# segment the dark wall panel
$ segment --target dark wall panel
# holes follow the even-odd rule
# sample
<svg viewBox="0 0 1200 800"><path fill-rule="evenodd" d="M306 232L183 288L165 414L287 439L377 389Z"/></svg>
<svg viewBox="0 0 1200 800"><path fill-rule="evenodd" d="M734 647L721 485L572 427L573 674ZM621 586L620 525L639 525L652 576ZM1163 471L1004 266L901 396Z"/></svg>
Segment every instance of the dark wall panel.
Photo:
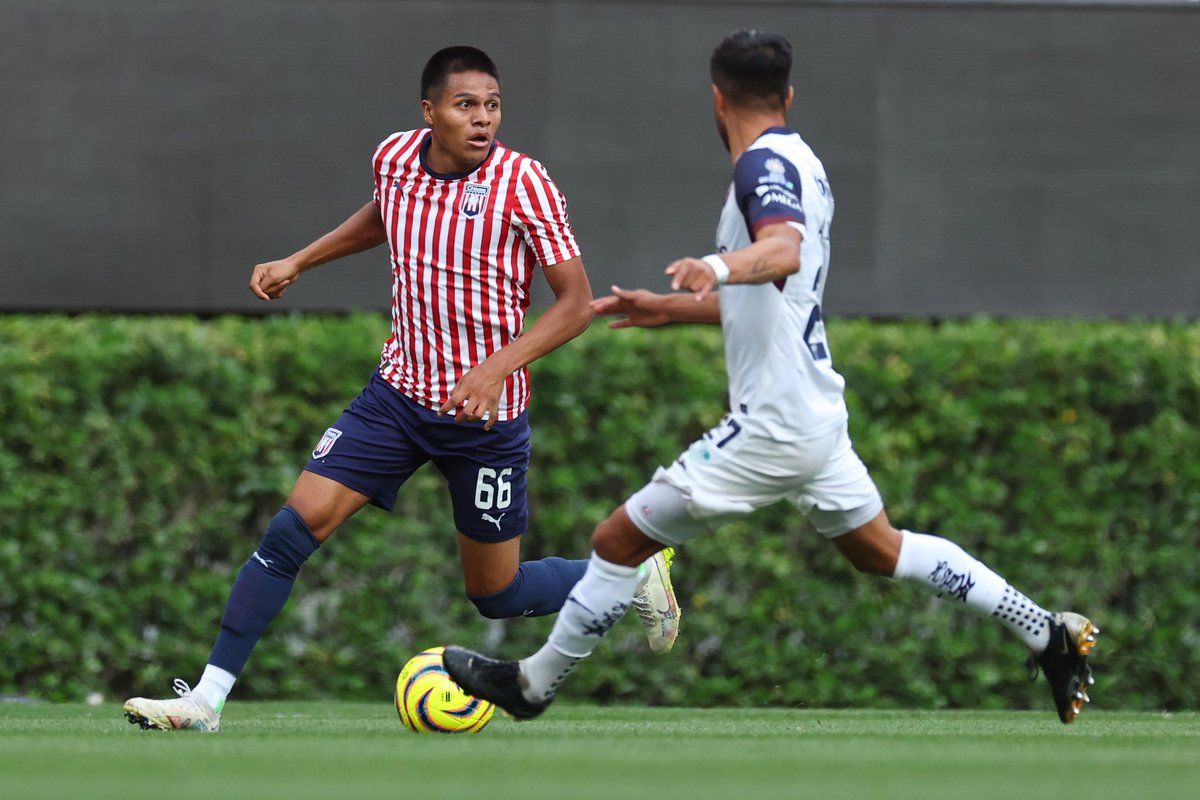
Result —
<svg viewBox="0 0 1200 800"><path fill-rule="evenodd" d="M283 256L335 225L371 196L370 154L388 132L419 124L417 86L420 67L437 46L474 42L494 55L504 76L505 114L500 139L543 160L563 189L597 291L614 282L662 287L661 270L674 256L707 253L731 166L712 128L707 56L719 37L740 26L782 31L796 47L794 124L824 157L837 197L833 274L826 299L832 314L1196 315L1200 296L1200 8L874 3L389 2L382 0L8 0L0 5L0 309L255 310L263 307L244 289L253 263ZM386 308L390 281L382 251L353 257L306 275L278 308Z"/></svg>

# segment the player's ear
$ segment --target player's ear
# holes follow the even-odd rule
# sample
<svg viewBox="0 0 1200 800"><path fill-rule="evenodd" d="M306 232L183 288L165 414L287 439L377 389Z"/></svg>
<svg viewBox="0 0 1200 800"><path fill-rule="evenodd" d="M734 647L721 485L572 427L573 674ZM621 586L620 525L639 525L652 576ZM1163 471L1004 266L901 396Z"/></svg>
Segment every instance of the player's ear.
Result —
<svg viewBox="0 0 1200 800"><path fill-rule="evenodd" d="M794 98L794 87L789 85L787 94L785 102L785 111L789 110Z"/></svg>
<svg viewBox="0 0 1200 800"><path fill-rule="evenodd" d="M433 112L433 104L428 99L422 99L421 104L422 114L426 125L432 127L433 121L432 110Z"/></svg>

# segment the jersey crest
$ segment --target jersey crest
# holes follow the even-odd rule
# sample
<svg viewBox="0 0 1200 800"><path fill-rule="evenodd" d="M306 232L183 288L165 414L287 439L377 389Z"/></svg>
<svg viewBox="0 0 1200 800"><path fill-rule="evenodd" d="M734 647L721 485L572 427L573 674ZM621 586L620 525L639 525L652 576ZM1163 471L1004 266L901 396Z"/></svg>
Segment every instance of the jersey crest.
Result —
<svg viewBox="0 0 1200 800"><path fill-rule="evenodd" d="M758 183L776 183L783 184L791 188L793 187L792 183L786 179L786 168L782 160L778 158L773 157L765 160L764 165L766 174L758 178Z"/></svg>
<svg viewBox="0 0 1200 800"><path fill-rule="evenodd" d="M473 218L479 215L486 206L490 191L490 185L471 183L467 183L463 188L463 193L459 209L463 216Z"/></svg>

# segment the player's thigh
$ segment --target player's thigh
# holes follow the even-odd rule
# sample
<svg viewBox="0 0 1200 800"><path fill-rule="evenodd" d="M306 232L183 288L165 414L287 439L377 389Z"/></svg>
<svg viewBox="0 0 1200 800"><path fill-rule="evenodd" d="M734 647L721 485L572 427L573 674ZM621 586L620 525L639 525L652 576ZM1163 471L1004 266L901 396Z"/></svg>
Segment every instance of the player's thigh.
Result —
<svg viewBox="0 0 1200 800"><path fill-rule="evenodd" d="M482 424L453 424L454 428L440 432L438 441L431 445L434 463L446 479L457 530L470 539L487 544L502 542L524 534L528 523L527 485L530 456L528 420L523 416L515 420L497 423L490 431L482 430Z"/></svg>
<svg viewBox="0 0 1200 800"><path fill-rule="evenodd" d="M846 428L832 434L833 447L823 468L795 494L788 499L806 515L811 523L822 535L832 539L868 525L884 511L882 498L866 467L855 452Z"/></svg>
<svg viewBox="0 0 1200 800"><path fill-rule="evenodd" d="M417 428L412 402L398 393L376 375L320 439L293 494L301 494L300 502L310 508L318 525L325 516L334 527L346 518L345 509L352 504L351 497L364 498L349 514L369 502L389 511L393 508L399 488L430 457L424 445L414 432ZM327 482L339 483L349 494L330 486ZM311 526L315 523L302 510L297 510ZM304 477L306 475L327 479L322 481Z"/></svg>

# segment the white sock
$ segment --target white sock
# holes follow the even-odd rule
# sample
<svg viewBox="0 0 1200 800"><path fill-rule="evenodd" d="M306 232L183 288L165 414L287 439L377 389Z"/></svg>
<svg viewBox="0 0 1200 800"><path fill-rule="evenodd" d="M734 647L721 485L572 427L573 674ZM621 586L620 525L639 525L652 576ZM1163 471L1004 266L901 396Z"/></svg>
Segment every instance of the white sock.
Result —
<svg viewBox="0 0 1200 800"><path fill-rule="evenodd" d="M1050 624L1054 616L1010 585L1006 585L1005 592L992 616L1019 636L1034 653L1042 653L1049 644Z"/></svg>
<svg viewBox="0 0 1200 800"><path fill-rule="evenodd" d="M638 567L628 567L608 562L593 553L584 575L572 589L557 617L547 643L536 653L520 662L522 673L527 683L523 693L532 701L540 702L552 696L562 682L580 660L588 656L607 632L629 609L638 581Z"/></svg>
<svg viewBox="0 0 1200 800"><path fill-rule="evenodd" d="M193 689L193 693L205 700L218 714L222 711L225 701L236 681L237 677L223 669L208 663L197 686Z"/></svg>
<svg viewBox="0 0 1200 800"><path fill-rule="evenodd" d="M536 703L540 703L553 696L559 686L572 671L581 658L563 655L548 642L536 653L520 662L520 670L524 681L522 692L526 699Z"/></svg>
<svg viewBox="0 0 1200 800"><path fill-rule="evenodd" d="M902 530L902 543L893 578L913 582L952 602L958 600L979 616L992 616L1020 637L1031 650L1041 652L1049 642L1049 621L1052 615L1013 588L999 575L948 539Z"/></svg>

